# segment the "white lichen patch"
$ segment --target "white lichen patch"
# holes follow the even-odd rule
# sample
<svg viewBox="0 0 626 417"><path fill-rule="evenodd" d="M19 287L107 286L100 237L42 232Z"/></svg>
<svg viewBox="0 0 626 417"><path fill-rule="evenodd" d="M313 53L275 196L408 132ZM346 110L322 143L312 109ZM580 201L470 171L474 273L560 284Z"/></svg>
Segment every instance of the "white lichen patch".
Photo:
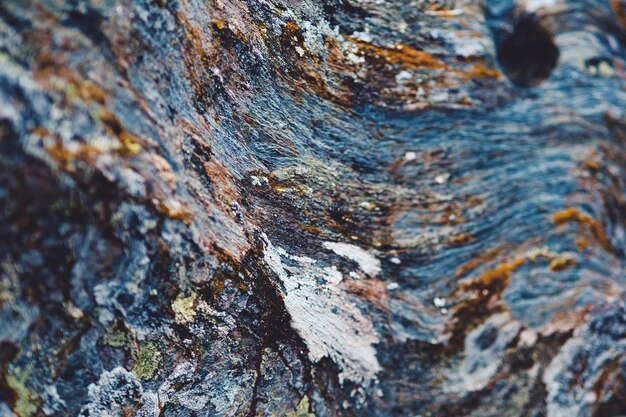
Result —
<svg viewBox="0 0 626 417"><path fill-rule="evenodd" d="M528 13L532 13L536 12L540 9L545 8L552 8L558 5L559 1L557 0L518 0L517 3L524 11Z"/></svg>
<svg viewBox="0 0 626 417"><path fill-rule="evenodd" d="M347 379L357 383L368 384L375 380L376 373L381 369L377 359L374 346L379 340L371 322L366 318L354 303L350 301L346 293L337 286L340 272L332 268L323 268L309 258L291 256L282 249L274 247L268 238L263 236L266 244L264 259L271 270L277 275L286 307L292 319L292 325L306 343L310 361L317 362L325 357L332 359L341 369L339 376L341 382Z"/></svg>
<svg viewBox="0 0 626 417"><path fill-rule="evenodd" d="M324 242L323 245L327 249L331 250L338 255L351 260L357 263L363 272L372 277L373 277L379 274L381 270L381 263L379 259L367 251L357 246L350 244L338 242Z"/></svg>
<svg viewBox="0 0 626 417"><path fill-rule="evenodd" d="M449 16L447 17L458 16L464 14L464 10L462 9L453 9L451 10L427 10L426 9L425 14L431 16Z"/></svg>
<svg viewBox="0 0 626 417"><path fill-rule="evenodd" d="M404 160L408 162L413 161L417 159L417 155L416 152L408 151L410 152L406 152L404 156Z"/></svg>
<svg viewBox="0 0 626 417"><path fill-rule="evenodd" d="M231 368L222 373L211 371L203 376L196 371L196 365L189 362L183 362L176 367L158 389L158 397L161 404L173 403L200 415L205 415L231 417L242 415L252 397L253 382L257 374L253 371L244 372L235 376Z"/></svg>

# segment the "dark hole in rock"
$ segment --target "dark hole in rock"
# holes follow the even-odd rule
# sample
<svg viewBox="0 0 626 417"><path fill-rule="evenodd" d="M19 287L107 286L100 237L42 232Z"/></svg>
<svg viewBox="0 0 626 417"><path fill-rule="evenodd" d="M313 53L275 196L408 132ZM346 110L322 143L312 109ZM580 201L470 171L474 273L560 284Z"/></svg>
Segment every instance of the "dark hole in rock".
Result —
<svg viewBox="0 0 626 417"><path fill-rule="evenodd" d="M559 56L559 49L555 44L552 35L540 22L534 15L526 15L517 19L513 26L513 30L499 42L497 49L498 59L504 72L513 83L522 87L527 87L539 84L548 77L557 64Z"/></svg>
<svg viewBox="0 0 626 417"><path fill-rule="evenodd" d="M490 347L496 340L498 336L498 329L494 327L489 326L480 334L476 340L476 345L480 350L484 350Z"/></svg>

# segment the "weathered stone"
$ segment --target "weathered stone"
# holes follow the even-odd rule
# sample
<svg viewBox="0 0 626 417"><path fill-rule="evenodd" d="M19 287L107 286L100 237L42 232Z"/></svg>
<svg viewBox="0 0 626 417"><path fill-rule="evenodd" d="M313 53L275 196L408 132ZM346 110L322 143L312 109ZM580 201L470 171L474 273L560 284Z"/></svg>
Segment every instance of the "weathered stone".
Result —
<svg viewBox="0 0 626 417"><path fill-rule="evenodd" d="M626 219L625 8L622 1L575 0L233 0L22 1L0 3L0 416L448 416L626 416L626 347L625 294Z"/></svg>

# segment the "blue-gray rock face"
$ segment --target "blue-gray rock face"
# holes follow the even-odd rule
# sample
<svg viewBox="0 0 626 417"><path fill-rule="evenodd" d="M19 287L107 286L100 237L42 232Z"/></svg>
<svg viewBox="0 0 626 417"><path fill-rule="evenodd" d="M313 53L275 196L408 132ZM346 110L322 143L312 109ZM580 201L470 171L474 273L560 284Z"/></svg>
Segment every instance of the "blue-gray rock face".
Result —
<svg viewBox="0 0 626 417"><path fill-rule="evenodd" d="M0 416L292 416L490 416L605 417L626 415L626 112L626 3L618 0L205 0L0 1Z"/></svg>

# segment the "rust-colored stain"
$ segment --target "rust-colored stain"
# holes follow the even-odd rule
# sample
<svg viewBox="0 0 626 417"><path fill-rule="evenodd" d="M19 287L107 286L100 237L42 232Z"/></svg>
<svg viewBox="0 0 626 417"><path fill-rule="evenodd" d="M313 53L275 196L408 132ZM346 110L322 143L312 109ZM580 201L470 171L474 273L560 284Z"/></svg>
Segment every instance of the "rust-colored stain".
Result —
<svg viewBox="0 0 626 417"><path fill-rule="evenodd" d="M618 21L622 27L626 28L626 3L622 0L611 0L611 7Z"/></svg>

